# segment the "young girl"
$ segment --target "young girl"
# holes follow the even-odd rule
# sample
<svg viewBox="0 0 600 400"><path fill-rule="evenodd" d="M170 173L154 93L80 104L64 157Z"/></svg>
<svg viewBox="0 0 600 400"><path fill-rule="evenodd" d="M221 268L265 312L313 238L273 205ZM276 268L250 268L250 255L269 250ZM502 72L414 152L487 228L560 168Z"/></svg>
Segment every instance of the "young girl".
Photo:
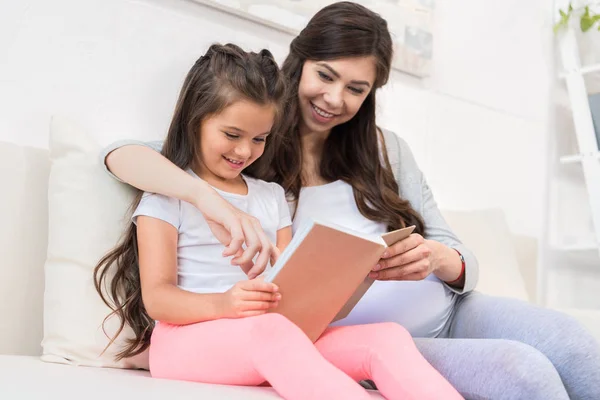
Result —
<svg viewBox="0 0 600 400"><path fill-rule="evenodd" d="M138 354L150 346L150 370L153 377L232 385L258 385L267 381L285 399L367 399L371 397L356 381L373 379L385 397L392 399L457 399L461 397L420 355L407 331L393 323L331 328L314 344L291 322L279 314L266 312L276 308L281 297L276 286L253 277L263 271L251 271L251 264L238 265L238 256L224 257L223 238L215 237L202 214L189 203L157 194L143 193L133 214L133 222L124 241L100 261L95 271L96 288L110 286L110 296L100 294L122 321L133 329L136 337L118 354L119 359ZM280 118L278 105L284 97L284 79L269 51L246 53L236 46L230 45L213 45L194 65L185 80L162 154L195 178L206 182L233 205L253 216L281 251L291 240L291 220L283 189L278 185L242 175L242 171L269 149L269 136L278 134L274 124Z"/></svg>

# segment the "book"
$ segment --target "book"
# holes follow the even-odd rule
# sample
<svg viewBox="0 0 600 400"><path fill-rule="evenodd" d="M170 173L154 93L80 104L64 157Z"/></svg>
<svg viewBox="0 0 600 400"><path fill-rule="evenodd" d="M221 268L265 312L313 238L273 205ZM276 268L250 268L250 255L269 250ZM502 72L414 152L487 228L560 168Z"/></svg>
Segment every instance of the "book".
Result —
<svg viewBox="0 0 600 400"><path fill-rule="evenodd" d="M407 237L412 233L415 227L411 226L379 236L368 236L334 224L308 219L295 233L290 243L282 253L273 267L267 270L263 276L263 280L277 284L282 297L277 308L268 311L282 314L301 328L314 343L330 323L346 317L374 282L367 276L380 259L386 248Z"/></svg>

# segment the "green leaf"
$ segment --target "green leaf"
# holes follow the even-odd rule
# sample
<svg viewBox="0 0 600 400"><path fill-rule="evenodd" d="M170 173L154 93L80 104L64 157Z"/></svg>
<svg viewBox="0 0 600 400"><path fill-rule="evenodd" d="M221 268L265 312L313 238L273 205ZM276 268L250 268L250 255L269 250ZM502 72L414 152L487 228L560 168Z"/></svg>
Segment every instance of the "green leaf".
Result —
<svg viewBox="0 0 600 400"><path fill-rule="evenodd" d="M559 22L560 23L556 23L553 27L553 30L555 34L558 33L558 32L561 28L562 24Z"/></svg>
<svg viewBox="0 0 600 400"><path fill-rule="evenodd" d="M571 11L573 11L573 8L571 3L570 2L568 10L570 14Z"/></svg>
<svg viewBox="0 0 600 400"><path fill-rule="evenodd" d="M581 21L580 23L581 29L583 32L587 32L594 24L595 21L591 18L589 16L585 16L585 15L581 17Z"/></svg>
<svg viewBox="0 0 600 400"><path fill-rule="evenodd" d="M564 29L568 28L568 21L564 19L562 19L562 20L555 24L553 29L555 34L562 29Z"/></svg>
<svg viewBox="0 0 600 400"><path fill-rule="evenodd" d="M562 18L565 19L563 18L567 16L567 15L561 8L559 11Z"/></svg>
<svg viewBox="0 0 600 400"><path fill-rule="evenodd" d="M587 6L585 7L585 11L584 15L585 17L589 17L590 16L589 11L589 6Z"/></svg>

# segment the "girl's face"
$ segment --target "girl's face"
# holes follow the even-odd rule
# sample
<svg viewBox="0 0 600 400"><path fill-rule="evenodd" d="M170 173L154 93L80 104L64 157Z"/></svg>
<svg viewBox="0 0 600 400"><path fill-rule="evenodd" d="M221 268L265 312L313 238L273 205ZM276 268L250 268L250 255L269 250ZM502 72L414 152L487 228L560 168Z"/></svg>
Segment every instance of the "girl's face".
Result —
<svg viewBox="0 0 600 400"><path fill-rule="evenodd" d="M240 100L230 105L221 112L206 119L202 123L200 129L200 158L198 175L203 179L209 182L214 181L221 182L238 178L243 169L251 164L263 154L267 137L273 125L275 116L275 109L273 105L261 105L245 100Z"/></svg>
<svg viewBox="0 0 600 400"><path fill-rule="evenodd" d="M314 61L308 60L304 63L298 89L299 103L302 118L301 123L301 132L329 132L333 127L346 122L353 118L372 89L376 76L376 63L373 56L323 61Z"/></svg>

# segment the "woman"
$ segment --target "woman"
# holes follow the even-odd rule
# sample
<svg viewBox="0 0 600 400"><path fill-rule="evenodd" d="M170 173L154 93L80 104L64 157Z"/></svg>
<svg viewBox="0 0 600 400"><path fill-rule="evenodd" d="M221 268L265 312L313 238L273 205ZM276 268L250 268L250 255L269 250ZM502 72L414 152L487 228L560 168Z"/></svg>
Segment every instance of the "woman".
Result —
<svg viewBox="0 0 600 400"><path fill-rule="evenodd" d="M371 274L377 281L352 312L340 325L388 321L398 322L410 331L423 355L464 397L474 399L600 399L600 351L594 339L569 317L522 302L487 296L473 292L477 279L477 260L452 232L445 222L407 144L392 133L377 130L375 120L375 91L388 80L392 55L391 39L385 20L362 6L345 1L323 8L292 42L282 69L289 79L293 90L285 113L290 124L283 132L283 141L269 148L277 150L265 156L246 171L256 177L277 182L284 187L294 206L294 226L309 217L325 217L339 224L369 233L379 233L406 225L416 225L416 233L390 248ZM244 265L258 255L249 276L253 276L264 268L274 248L255 219L230 206L203 182L192 182L189 176L147 146L122 146L127 142L111 146L105 151L107 167L122 180L140 189L181 199L195 205L211 223L211 228L227 247L224 255L233 255L247 245L237 262Z"/></svg>

